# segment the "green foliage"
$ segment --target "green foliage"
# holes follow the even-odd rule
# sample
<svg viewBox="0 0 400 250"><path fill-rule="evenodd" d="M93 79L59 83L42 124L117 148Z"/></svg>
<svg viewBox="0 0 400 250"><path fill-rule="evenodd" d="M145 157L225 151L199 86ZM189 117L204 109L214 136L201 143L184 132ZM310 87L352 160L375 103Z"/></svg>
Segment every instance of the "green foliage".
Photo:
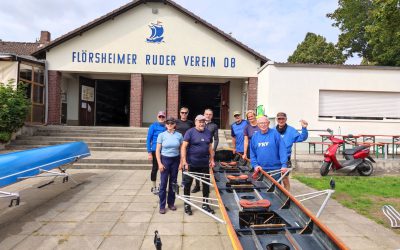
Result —
<svg viewBox="0 0 400 250"><path fill-rule="evenodd" d="M336 188L333 198L337 200L344 206L354 210L363 215L374 220L379 223L388 226L386 219L381 212L382 205L391 205L400 210L400 179L396 176L372 177L348 176L335 176ZM331 177L312 177L295 175L294 178L311 187L320 190L329 189L329 182Z"/></svg>
<svg viewBox="0 0 400 250"><path fill-rule="evenodd" d="M0 143L4 143L8 142L11 138L11 134L8 132L0 132Z"/></svg>
<svg viewBox="0 0 400 250"><path fill-rule="evenodd" d="M362 64L394 66L400 66L400 4L399 0L339 0L339 7L334 12L327 15L330 18L335 21L333 25L339 28L341 32L337 46L343 51L347 57L357 54L363 58Z"/></svg>
<svg viewBox="0 0 400 250"><path fill-rule="evenodd" d="M25 95L25 91L26 87L23 83L19 83L18 88L14 89L11 81L7 84L0 83L0 133L6 138L5 134L10 134L16 131L23 126L25 120L28 113L28 109L30 105L29 101Z"/></svg>
<svg viewBox="0 0 400 250"><path fill-rule="evenodd" d="M288 62L295 63L309 63L322 64L320 63L329 64L343 64L345 61L345 57L339 49L337 49L333 43L328 43L324 37L313 33L307 33L305 38L303 42L299 44L293 54L288 58Z"/></svg>

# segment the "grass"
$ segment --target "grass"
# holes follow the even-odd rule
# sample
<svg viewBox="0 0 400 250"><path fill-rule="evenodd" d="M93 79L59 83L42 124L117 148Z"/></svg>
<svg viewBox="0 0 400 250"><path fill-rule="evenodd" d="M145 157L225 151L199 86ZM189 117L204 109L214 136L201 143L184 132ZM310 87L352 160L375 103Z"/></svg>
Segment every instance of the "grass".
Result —
<svg viewBox="0 0 400 250"><path fill-rule="evenodd" d="M375 177L345 176L335 176L334 178L336 185L335 191L333 198L343 205L389 228L390 228L390 223L381 210L383 205L391 205L398 211L400 211L400 177L391 176ZM322 190L330 188L329 183L331 177L313 177L300 175L296 175L293 177L308 186L318 190ZM393 230L396 232L400 234L400 230Z"/></svg>

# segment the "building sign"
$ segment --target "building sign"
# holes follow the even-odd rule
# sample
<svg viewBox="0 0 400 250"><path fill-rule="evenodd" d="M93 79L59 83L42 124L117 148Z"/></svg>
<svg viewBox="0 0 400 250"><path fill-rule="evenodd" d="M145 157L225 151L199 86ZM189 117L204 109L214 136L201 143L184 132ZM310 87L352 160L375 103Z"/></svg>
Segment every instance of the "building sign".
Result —
<svg viewBox="0 0 400 250"><path fill-rule="evenodd" d="M120 64L147 65L168 66L173 67L177 65L183 65L186 67L191 67L214 68L222 65L225 68L235 68L237 63L235 57L228 57L220 58L213 56L184 55L178 58L176 55L156 54L117 53L115 52L95 52L84 50L80 51L72 51L72 63L83 64L109 64L116 65Z"/></svg>
<svg viewBox="0 0 400 250"><path fill-rule="evenodd" d="M81 96L82 101L85 101L94 102L94 88L89 86L82 85L82 89Z"/></svg>

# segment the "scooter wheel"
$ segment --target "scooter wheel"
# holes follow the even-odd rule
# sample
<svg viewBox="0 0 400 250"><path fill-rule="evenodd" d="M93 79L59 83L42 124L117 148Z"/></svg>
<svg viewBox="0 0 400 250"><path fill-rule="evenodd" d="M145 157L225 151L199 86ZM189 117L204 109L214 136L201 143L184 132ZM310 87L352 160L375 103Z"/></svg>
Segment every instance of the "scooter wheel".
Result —
<svg viewBox="0 0 400 250"><path fill-rule="evenodd" d="M325 176L329 173L330 167L332 163L330 162L326 162L324 161L321 166L320 168L320 172L321 176Z"/></svg>
<svg viewBox="0 0 400 250"><path fill-rule="evenodd" d="M370 176L373 172L373 166L371 162L366 160L363 160L365 161L361 163L357 168L357 170L361 176Z"/></svg>

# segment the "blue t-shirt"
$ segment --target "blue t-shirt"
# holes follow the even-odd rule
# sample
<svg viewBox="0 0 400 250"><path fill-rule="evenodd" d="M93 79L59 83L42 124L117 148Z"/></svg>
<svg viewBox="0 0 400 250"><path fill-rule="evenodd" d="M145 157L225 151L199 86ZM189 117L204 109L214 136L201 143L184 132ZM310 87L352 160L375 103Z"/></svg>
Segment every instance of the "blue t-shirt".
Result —
<svg viewBox="0 0 400 250"><path fill-rule="evenodd" d="M246 120L242 120L238 125L236 122L231 125L231 136L235 138L236 142L236 143L235 147L237 152L242 153L244 152L244 129L247 125L248 124Z"/></svg>
<svg viewBox="0 0 400 250"><path fill-rule="evenodd" d="M208 166L209 162L209 146L212 142L212 136L211 132L207 129L203 131L198 131L195 127L188 130L187 131L184 136L184 141L188 142L187 155L187 160L188 164L192 167L197 167L202 166L200 167Z"/></svg>
<svg viewBox="0 0 400 250"><path fill-rule="evenodd" d="M244 131L244 136L248 136L249 140L250 141L253 135L261 130L259 128L257 125L253 126L249 123L245 126Z"/></svg>
<svg viewBox="0 0 400 250"><path fill-rule="evenodd" d="M253 168L257 166L261 166L263 170L268 171L280 169L283 167L286 168L287 166L287 151L286 146L283 140L278 132L274 129L268 129L268 131L264 134L260 132L254 134L251 140L250 147L250 153L251 165Z"/></svg>
<svg viewBox="0 0 400 250"><path fill-rule="evenodd" d="M158 135L166 130L165 124L157 122L155 122L150 126L148 131L147 138L146 142L147 152L154 152L156 151L156 147Z"/></svg>
<svg viewBox="0 0 400 250"><path fill-rule="evenodd" d="M293 143L302 142L308 139L308 132L307 128L302 127L302 132L300 133L294 128L293 127L288 125L285 132L282 134L280 134L287 148L287 153L289 158L290 158L292 150L292 147Z"/></svg>
<svg viewBox="0 0 400 250"><path fill-rule="evenodd" d="M166 131L159 134L157 139L157 143L162 145L161 146L161 155L168 157L175 157L180 155L180 145L182 144L183 138L182 134L178 132L174 131L173 133Z"/></svg>

